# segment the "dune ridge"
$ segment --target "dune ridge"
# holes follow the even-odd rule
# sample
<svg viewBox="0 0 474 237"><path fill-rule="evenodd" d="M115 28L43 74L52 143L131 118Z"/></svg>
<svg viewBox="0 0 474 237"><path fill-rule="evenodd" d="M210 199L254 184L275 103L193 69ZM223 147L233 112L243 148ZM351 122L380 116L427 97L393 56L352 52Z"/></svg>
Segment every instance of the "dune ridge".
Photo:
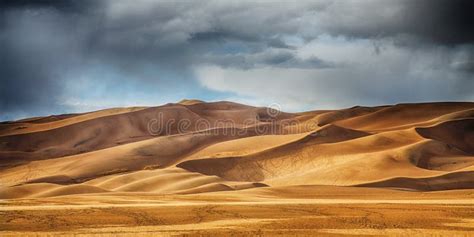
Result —
<svg viewBox="0 0 474 237"><path fill-rule="evenodd" d="M355 107L339 110L327 110L290 113L225 101L217 102L207 102L196 100L185 100L156 107L119 108L86 113L32 118L0 123L0 199L47 197L93 193L125 193L186 194L223 191L232 191L270 186L274 188L307 185L318 185L385 188L418 191L436 191L474 188L473 178L474 166L474 103L454 102L387 105L375 107ZM184 125L178 121L187 121Z"/></svg>

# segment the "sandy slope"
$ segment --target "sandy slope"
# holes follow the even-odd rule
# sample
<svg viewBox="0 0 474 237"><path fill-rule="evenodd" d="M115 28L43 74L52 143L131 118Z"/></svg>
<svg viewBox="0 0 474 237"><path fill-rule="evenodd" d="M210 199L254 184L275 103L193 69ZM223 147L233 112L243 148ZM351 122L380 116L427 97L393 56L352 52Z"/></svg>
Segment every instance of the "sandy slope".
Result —
<svg viewBox="0 0 474 237"><path fill-rule="evenodd" d="M102 110L89 113L79 114L74 114L54 115L46 117L40 117L28 119L24 119L12 122L0 123L0 136L5 136L10 135L30 133L43 131L55 129L93 119L109 116L138 111L146 107L130 107L128 108L115 108Z"/></svg>
<svg viewBox="0 0 474 237"><path fill-rule="evenodd" d="M81 114L54 116L0 123L0 198L45 197L86 193L122 193L145 192L156 194L183 194L239 190L266 186L277 187L296 185L319 185L383 187L425 191L474 188L474 103L444 103L402 104L391 106L369 107L356 107L340 110L287 113L229 102L218 102L208 103L196 100L185 100L157 107L113 109ZM186 120L185 125L177 123Z"/></svg>
<svg viewBox="0 0 474 237"><path fill-rule="evenodd" d="M305 236L375 235L422 236L430 235L473 236L474 228L474 103L433 103L370 107L353 107L349 109L287 113L229 102L208 103L196 100L185 100L156 107L120 108L87 113L42 117L0 123L0 236L96 235L100 236L213 235L218 236L227 235L246 236L250 235Z"/></svg>

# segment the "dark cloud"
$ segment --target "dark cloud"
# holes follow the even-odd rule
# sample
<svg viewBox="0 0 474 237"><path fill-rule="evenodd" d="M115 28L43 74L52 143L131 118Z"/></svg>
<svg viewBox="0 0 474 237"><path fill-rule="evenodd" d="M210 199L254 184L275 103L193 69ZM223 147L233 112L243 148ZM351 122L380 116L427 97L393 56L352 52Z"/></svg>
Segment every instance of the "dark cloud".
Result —
<svg viewBox="0 0 474 237"><path fill-rule="evenodd" d="M435 43L450 45L474 43L474 1L464 0L430 0L414 1L404 0L406 12L406 17L404 22L403 20L404 25L399 28L403 33L405 26L407 33L416 35L429 40Z"/></svg>
<svg viewBox="0 0 474 237"><path fill-rule="evenodd" d="M474 46L469 53L469 50L463 51L464 54L462 54L451 61L451 65L455 70L459 70L459 71L472 74L470 78L469 79L473 80L474 78Z"/></svg>
<svg viewBox="0 0 474 237"><path fill-rule="evenodd" d="M28 9L43 8L51 8L62 11L71 12L82 12L97 6L100 4L100 1L86 0L79 1L69 0L2 0L0 4L1 9L6 10L26 8Z"/></svg>
<svg viewBox="0 0 474 237"><path fill-rule="evenodd" d="M201 60L207 64L218 65L229 68L251 69L261 67L289 68L306 69L330 68L337 66L333 63L322 60L314 56L307 58L299 58L294 50L276 48L261 52L253 53L246 53L212 54L204 55Z"/></svg>
<svg viewBox="0 0 474 237"><path fill-rule="evenodd" d="M459 44L469 44L474 43L474 2L469 0L401 0L397 1L359 1L348 3L341 1L336 1L325 10L320 25L329 34L345 36L351 38L377 38L392 37L407 43L420 43L418 42L446 45L451 46ZM340 19L333 19L336 17Z"/></svg>
<svg viewBox="0 0 474 237"><path fill-rule="evenodd" d="M89 34L89 30L85 28L85 17L82 11L84 6L74 6L64 1L3 1L2 6L2 11L0 15L2 22L0 36L1 65L0 70L1 79L0 96L0 118L10 118L39 114L66 111L58 103L58 99L61 95L67 75L82 63L83 57L86 53L83 46ZM82 15L70 14L79 10Z"/></svg>
<svg viewBox="0 0 474 237"><path fill-rule="evenodd" d="M474 73L474 60L472 60L468 61L458 62L454 64L456 69L462 70L470 73Z"/></svg>
<svg viewBox="0 0 474 237"><path fill-rule="evenodd" d="M421 48L426 51L418 61L432 61L430 52L441 52L436 62L421 64L427 67L418 70L431 70L433 65L451 70L455 78L473 77L473 51L469 50L474 43L473 1L463 0L451 0L345 1L335 0L291 3L287 2L213 2L125 1L119 0L101 1L17 0L0 2L0 43L1 59L0 118L13 118L25 113L40 114L69 110L57 102L78 85L81 76L101 82L102 74L83 75L92 68L106 68L124 76L109 81L115 84L124 84L124 80L139 80L145 84L177 90L179 84L196 82L193 76L194 68L204 65L209 65L246 70L262 68L295 69L343 69L352 63L337 62L317 54L301 56L301 47L330 35L331 40L340 36L348 42L369 40L376 55L383 55L386 44L393 42L400 48ZM376 85L392 85L394 98L410 83L387 76L376 80ZM423 98L437 98L426 91ZM463 98L470 93L460 89L464 93L458 97ZM359 57L348 52L347 58ZM369 65L370 70L376 71L377 66ZM173 79L164 78L163 74L172 75ZM352 81L348 84L358 85L359 81ZM370 76L372 72L366 72L364 76ZM338 73L340 82L344 76ZM463 84L451 83L457 87Z"/></svg>

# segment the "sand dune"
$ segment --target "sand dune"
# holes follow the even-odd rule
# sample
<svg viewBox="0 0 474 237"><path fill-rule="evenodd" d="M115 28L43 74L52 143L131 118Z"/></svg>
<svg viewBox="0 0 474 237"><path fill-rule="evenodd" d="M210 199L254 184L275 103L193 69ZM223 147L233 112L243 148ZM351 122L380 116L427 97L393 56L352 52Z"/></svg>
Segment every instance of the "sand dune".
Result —
<svg viewBox="0 0 474 237"><path fill-rule="evenodd" d="M461 119L454 120L443 122L434 126L417 128L417 132L421 135L426 138L435 140L442 141L467 153L474 155L474 116L473 118Z"/></svg>
<svg viewBox="0 0 474 237"><path fill-rule="evenodd" d="M368 107L356 106L351 108L333 111L328 112L320 115L319 117L318 115L318 124L319 126L323 126L329 124L339 121L348 119L368 114L369 114L383 109L387 107Z"/></svg>
<svg viewBox="0 0 474 237"><path fill-rule="evenodd" d="M257 135L252 128L239 128L235 130L236 134L232 135L228 128L215 128L207 131L173 135L169 136L160 136L155 138L113 147L77 155L45 160L33 161L23 165L18 165L9 169L4 170L0 175L0 179L3 183L12 185L24 182L48 181L54 183L64 183L66 182L75 183L92 179L106 175L117 173L130 172L145 169L155 169L167 167L177 163L203 148L219 142L223 142L227 140Z"/></svg>
<svg viewBox="0 0 474 237"><path fill-rule="evenodd" d="M433 234L438 235L469 236L474 228L472 215L474 182L474 103L432 103L369 107L355 107L339 110L327 110L290 113L229 102L207 102L196 100L185 100L156 107L118 108L87 113L40 117L0 123L0 236L28 235L35 236L96 234L101 236L132 235L243 235L344 235L348 234L401 235Z"/></svg>
<svg viewBox="0 0 474 237"><path fill-rule="evenodd" d="M422 139L413 129L405 131L387 132L370 136L366 134L352 130L331 127L325 127L294 142L263 151L259 153L238 157L198 159L184 162L177 166L197 172L224 177L230 180L260 182L267 181L273 184L319 184L342 185L376 179L396 173L403 172L428 173L411 164L407 156L402 156L400 150ZM381 172L382 166L393 167L389 170ZM394 159L392 155L400 155L399 159ZM326 131L338 131L341 133L332 133ZM343 138L347 138L347 140L336 142Z"/></svg>
<svg viewBox="0 0 474 237"><path fill-rule="evenodd" d="M474 171L465 171L463 172L456 172L450 173L443 175L425 178L411 178L403 177L393 178L377 182L363 184L358 186L365 187L391 187L395 188L404 189L424 191L436 191L440 190L461 189L471 189L474 185Z"/></svg>
<svg viewBox="0 0 474 237"><path fill-rule="evenodd" d="M236 190L267 186L259 183L230 182L216 176L207 176L199 173L195 173L179 168L167 168L169 169L146 170L131 172L123 174L109 175L98 178L79 184L73 184L65 182L64 184L58 184L57 179L50 178L38 179L18 186L4 187L0 189L0 198L30 198L59 196L77 194L115 192L142 192L162 194L179 193L195 193Z"/></svg>
<svg viewBox="0 0 474 237"><path fill-rule="evenodd" d="M325 185L399 188L424 191L473 188L472 175L474 168L474 103L432 103L371 107L355 107L339 110L312 111L300 113L288 113L229 102L216 102L208 103L197 100L184 100L179 102L148 108L141 107L105 110L87 113L34 118L0 123L0 164L1 198L46 197L87 193L126 193L183 194L239 190L264 186L279 187L295 185ZM185 119L186 124L177 124Z"/></svg>
<svg viewBox="0 0 474 237"><path fill-rule="evenodd" d="M146 107L131 107L129 108L118 108L108 109L92 112L91 113L77 114L51 115L53 116L42 117L27 119L20 120L12 122L0 123L0 136L5 136L10 135L30 133L55 129L81 122L102 117L138 111Z"/></svg>
<svg viewBox="0 0 474 237"><path fill-rule="evenodd" d="M427 121L444 115L470 109L472 109L473 103L453 103L432 103L410 104L400 104L380 109L374 112L336 122L335 124L365 131L382 131L413 127L420 123L422 124Z"/></svg>
<svg viewBox="0 0 474 237"><path fill-rule="evenodd" d="M162 106L149 108L114 110L115 113L101 111L75 116L65 120L42 123L42 126L50 128L46 130L39 129L32 132L27 132L13 135L9 132L12 128L18 126L14 123L6 123L4 128L0 133L0 165L2 166L35 160L48 159L79 154L139 141L169 135L195 132L199 130L230 126L228 121L232 119L232 126L243 128L247 126L264 126L269 122L257 120L258 114L264 113L265 109L228 102L216 102L214 103L195 103L190 105L174 104L169 104ZM277 122L297 115L282 113L272 119ZM271 129L263 130L265 134L274 131L284 131L281 129ZM84 116L88 118L76 119ZM71 123L74 118L77 122ZM182 120L186 123L177 123ZM58 122L62 122L59 127Z"/></svg>

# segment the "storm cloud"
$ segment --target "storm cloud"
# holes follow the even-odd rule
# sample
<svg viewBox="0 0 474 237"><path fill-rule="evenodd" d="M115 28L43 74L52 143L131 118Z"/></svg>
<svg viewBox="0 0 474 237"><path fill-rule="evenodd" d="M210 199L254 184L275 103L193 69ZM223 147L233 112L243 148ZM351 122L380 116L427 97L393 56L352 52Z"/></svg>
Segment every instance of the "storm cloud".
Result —
<svg viewBox="0 0 474 237"><path fill-rule="evenodd" d="M178 2L143 0L138 1L2 1L0 16L0 120L16 119L20 117L75 112L114 106L155 105L188 97L210 100L232 100L259 105L282 103L282 109L292 111L304 109L335 108L362 104L366 105L443 100L474 100L474 3L468 0L374 1L303 1L296 3L285 2L221 1Z"/></svg>

